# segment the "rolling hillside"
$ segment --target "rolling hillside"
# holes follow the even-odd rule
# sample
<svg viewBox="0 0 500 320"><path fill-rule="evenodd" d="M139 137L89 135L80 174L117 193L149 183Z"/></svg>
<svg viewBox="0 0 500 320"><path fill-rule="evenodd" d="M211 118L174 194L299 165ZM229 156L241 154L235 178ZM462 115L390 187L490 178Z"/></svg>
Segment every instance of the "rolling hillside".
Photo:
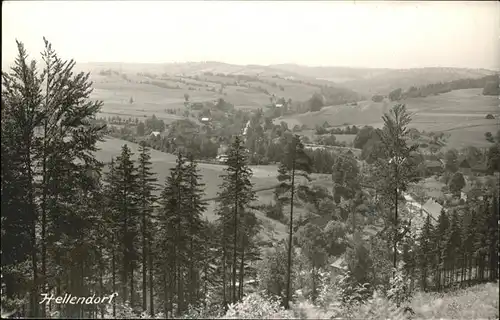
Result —
<svg viewBox="0 0 500 320"><path fill-rule="evenodd" d="M210 164L200 163L198 164L205 188L205 199L211 199L216 197L222 180L220 176L226 166ZM133 159L137 159L138 153L138 145L130 142L112 138L109 138L98 144L99 151L95 152L97 160L108 163L112 157L116 157L120 154L122 145L127 144L134 154ZM151 150L151 159L153 172L157 173L158 183L163 186L166 178L170 173L170 169L175 166L176 157L174 155L161 152L155 150ZM251 166L253 173L252 181L256 190L272 188L277 184L276 176L278 167L270 165L271 166ZM286 237L286 226L279 222L266 217L264 213L256 210L255 214L263 222L263 229L261 232L261 238L265 241L280 239ZM207 219L212 221L216 219L215 211L216 207L215 201L209 200L205 216ZM107 172L107 166L103 171ZM162 190L158 190L158 194Z"/></svg>
<svg viewBox="0 0 500 320"><path fill-rule="evenodd" d="M142 117L154 114L168 122L178 119L180 115L176 116L166 113L167 109L184 111L185 95L187 94L190 103L212 101L222 98L239 108L251 109L262 108L279 98L295 101L305 101L325 86L337 88L337 84L324 80L318 80L262 66L239 66L213 62L206 63L158 64L135 64L101 63L84 64L78 65L78 70L90 72L94 90L92 98L102 100L104 104L100 115L107 116L120 115L128 117ZM360 98L359 94L348 89L341 89L342 95L352 100L356 100Z"/></svg>
<svg viewBox="0 0 500 320"><path fill-rule="evenodd" d="M368 68L328 67L312 67L289 64L271 65L275 69L297 73L302 75L319 79L323 79L337 83L338 85L367 95L380 94L386 94L397 88L407 88L411 86L420 86L433 83L445 82L454 80L470 78L480 78L489 75L495 74L495 71L483 69L445 68L392 69Z"/></svg>
<svg viewBox="0 0 500 320"><path fill-rule="evenodd" d="M494 96L483 96L480 89L467 89L465 90L457 90L436 96L421 98L412 98L401 101L414 114L412 126L420 130L431 131L443 131L450 134L448 146L459 147L468 145L485 146L490 144L483 138L486 131L495 132L499 129L499 118L500 112L498 98ZM320 111L288 116L275 119L275 123L287 122L289 127L305 124L310 127L321 125L326 121L331 125L341 125L345 123L359 126L370 125L376 127L382 126L381 116L395 103L385 100L379 103L371 101L358 102L356 106L348 105L324 107ZM489 120L484 118L489 113L495 115L497 119Z"/></svg>
<svg viewBox="0 0 500 320"><path fill-rule="evenodd" d="M168 122L179 119L183 114L172 115L167 113L166 109L177 110L184 110L185 94L189 95L189 102L200 102L211 101L222 98L240 108L250 109L263 108L273 100L281 97L295 101L306 101L315 93L321 91L325 86L342 90L341 95L351 101L361 100L363 95L367 99L375 93L385 94L394 89L466 78L477 78L495 73L488 70L445 68L429 68L401 70L333 67L310 67L286 64L269 66L249 65L235 65L218 62L194 62L190 63L147 64L117 63L95 63L77 64L77 70L91 72L91 78L94 83L94 91L92 97L105 102L101 114L105 116L121 115L128 117L142 117L154 114ZM371 112L366 108L366 103L362 103L365 114L361 118L370 118ZM348 117L351 111L341 111L341 118ZM383 104L377 107L383 110L387 106Z"/></svg>

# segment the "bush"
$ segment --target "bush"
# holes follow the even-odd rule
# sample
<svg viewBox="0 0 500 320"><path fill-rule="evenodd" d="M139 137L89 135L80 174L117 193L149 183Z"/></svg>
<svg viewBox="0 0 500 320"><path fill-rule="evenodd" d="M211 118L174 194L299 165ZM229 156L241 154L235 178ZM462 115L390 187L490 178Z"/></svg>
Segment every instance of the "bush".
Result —
<svg viewBox="0 0 500 320"><path fill-rule="evenodd" d="M375 95L372 97L372 101L375 102L382 102L384 99L385 98L381 95Z"/></svg>
<svg viewBox="0 0 500 320"><path fill-rule="evenodd" d="M498 78L494 80L496 81L487 82L485 86L482 93L484 95L489 95L496 96L500 94L500 90L498 80Z"/></svg>
<svg viewBox="0 0 500 320"><path fill-rule="evenodd" d="M285 310L280 304L279 298L269 297L262 294L254 293L244 297L241 302L230 305L224 319L294 319L294 314L290 311Z"/></svg>
<svg viewBox="0 0 500 320"><path fill-rule="evenodd" d="M282 221L284 217L284 214L282 209L279 205L270 203L271 204L263 205L261 207L267 217L273 219L273 220Z"/></svg>
<svg viewBox="0 0 500 320"><path fill-rule="evenodd" d="M487 114L485 118L486 119L492 120L496 118L491 114Z"/></svg>

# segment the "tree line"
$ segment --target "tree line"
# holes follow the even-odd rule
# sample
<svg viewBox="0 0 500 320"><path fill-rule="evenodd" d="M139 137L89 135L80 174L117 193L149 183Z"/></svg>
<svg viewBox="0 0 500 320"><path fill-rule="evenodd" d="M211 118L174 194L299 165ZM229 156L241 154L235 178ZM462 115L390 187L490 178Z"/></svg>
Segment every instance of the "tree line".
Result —
<svg viewBox="0 0 500 320"><path fill-rule="evenodd" d="M39 72L35 62L29 63L23 44L18 42L19 56L10 74L3 73L2 118L2 151L6 159L2 163L2 279L2 308L15 309L24 316L37 317L53 316L55 312L63 317L103 317L110 312L117 318L128 305L137 316L141 311L153 315L162 309L165 316L182 314L190 306L206 304L211 293L221 297L210 301L234 303L243 296L243 282L254 272L250 263L260 256L254 241L259 225L249 206L254 197L250 180L251 175L242 141L237 137L230 148L228 164L224 174L217 209L218 221L210 223L201 217L207 206L202 200L203 187L194 157L179 153L176 164L161 188L152 171L149 150L145 145L141 145L137 162L125 144L120 154L106 168L95 159L96 143L103 138L105 127L94 122L102 103L90 101L91 87L88 74L73 74L74 61L62 61L45 39L45 50L42 54L44 64ZM103 295L119 292L120 298L114 301L111 312L101 305L39 305L41 293L60 295L66 292L79 296Z"/></svg>
<svg viewBox="0 0 500 320"><path fill-rule="evenodd" d="M470 78L466 79L460 79L446 82L434 83L418 87L412 86L405 91L400 88L395 89L388 94L389 101L398 101L404 99L411 98L424 97L446 93L455 90L478 88L483 88L483 95L498 95L498 88L499 84L498 75L490 75L475 79ZM382 101L379 94L372 97L372 101L378 102Z"/></svg>

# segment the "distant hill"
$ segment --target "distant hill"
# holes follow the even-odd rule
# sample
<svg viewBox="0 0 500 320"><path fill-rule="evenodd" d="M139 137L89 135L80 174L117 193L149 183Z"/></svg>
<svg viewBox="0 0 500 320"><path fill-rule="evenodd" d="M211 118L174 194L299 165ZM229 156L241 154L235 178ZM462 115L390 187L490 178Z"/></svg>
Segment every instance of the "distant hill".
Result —
<svg viewBox="0 0 500 320"><path fill-rule="evenodd" d="M77 65L81 70L90 71L98 71L104 69L109 69L118 70L125 73L130 73L145 72L161 74L193 76L202 74L208 72L216 74L237 74L253 76L276 76L302 78L308 78L306 76L296 73L267 66L255 65L241 65L229 64L221 62L211 61L205 62L194 62L172 63L130 63L108 62L102 62L82 63Z"/></svg>
<svg viewBox="0 0 500 320"><path fill-rule="evenodd" d="M396 88L407 88L413 86L421 86L429 84L469 78L478 78L497 73L491 70L483 69L451 68L424 68L402 69L362 68L336 67L312 67L290 64L279 64L277 65L270 65L271 68L300 74L304 76L331 81L336 83L340 86L368 95L379 94L386 94Z"/></svg>
<svg viewBox="0 0 500 320"><path fill-rule="evenodd" d="M160 74L166 74L178 76L195 76L207 73L230 75L243 75L261 77L275 77L298 81L304 81L320 85L343 87L370 96L374 94L385 94L398 87L405 88L468 78L478 78L494 74L495 71L484 69L452 68L424 68L402 69L370 68L359 68L326 66L314 67L292 64L278 64L266 66L262 65L238 65L212 61L204 62L166 63L159 64L137 63L87 63L77 64L77 68L86 71L97 72L104 69L111 69L126 73L146 72Z"/></svg>
<svg viewBox="0 0 500 320"><path fill-rule="evenodd" d="M77 71L90 72L94 90L92 97L103 101L104 105L102 111L103 115L149 116L154 113L158 116L172 118L167 114L166 109L184 110L186 94L190 103L213 101L222 98L239 108L251 109L256 108L264 108L281 98L287 101L300 102L308 100L316 93L327 92L331 101L342 103L350 101L357 101L366 98L351 90L343 88L332 82L325 80L318 80L290 72L278 70L269 67L253 65L241 66L217 62L195 62L191 63L144 64L130 63L83 63L76 66Z"/></svg>
<svg viewBox="0 0 500 320"><path fill-rule="evenodd" d="M332 104L341 104L345 102L368 100L375 94L387 95L391 91L397 88L403 89L463 79L475 79L495 74L494 71L481 69L447 68L395 69L332 67L312 67L289 64L283 64L267 66L255 65L237 65L213 61L199 62L152 64L138 63L90 63L76 64L78 70L91 72L95 90L94 97L105 102L104 113L114 114L119 113L139 116L160 113L166 109L184 108L184 94L189 94L190 102L202 102L223 98L238 107L253 108L262 108L279 98L290 99L296 102L309 100L314 93L332 92L333 96L329 101L340 101ZM361 122L360 119L372 119L372 112L377 115L387 109L386 104L368 107L372 102L360 102L364 106L358 117L352 107L345 106L335 109L337 120L350 123ZM135 102L132 106L127 103L132 96Z"/></svg>

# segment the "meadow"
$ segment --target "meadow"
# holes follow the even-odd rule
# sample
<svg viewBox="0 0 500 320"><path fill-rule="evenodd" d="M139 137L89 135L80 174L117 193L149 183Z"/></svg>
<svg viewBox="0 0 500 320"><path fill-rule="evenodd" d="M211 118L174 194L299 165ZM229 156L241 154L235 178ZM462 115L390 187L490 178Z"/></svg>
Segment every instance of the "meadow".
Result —
<svg viewBox="0 0 500 320"><path fill-rule="evenodd" d="M134 154L132 158L137 160L139 145L131 142L113 138L106 138L106 140L98 144L99 151L96 154L96 158L100 161L107 163L114 157L119 155L124 144L128 146ZM203 163L198 164L205 186L205 194L208 199L216 197L219 190L219 186L222 181L220 175L223 174L224 165L209 164ZM151 159L153 172L157 173L158 180L160 184L164 183L165 179L170 173L170 169L175 167L176 155L164 153L156 150L151 150ZM252 181L255 189L258 189L275 186L276 182L277 167L272 165L268 166L251 166L253 173Z"/></svg>
<svg viewBox="0 0 500 320"><path fill-rule="evenodd" d="M449 136L446 148L459 148L469 145L473 145L477 147L486 147L490 144L484 139L484 133L489 131L495 133L499 128L499 118L498 98L493 96L483 96L480 89L465 89L452 91L441 95L422 98L412 98L401 101L414 115L411 127L426 131L446 132ZM287 116L275 119L275 123L286 122L289 127L305 124L310 127L321 125L326 121L331 125L341 125L345 122L359 126L370 125L376 127L382 127L381 115L397 102L382 101L384 102L363 101L353 105L331 106L323 108L319 111ZM488 120L484 117L489 113L493 114L497 119Z"/></svg>
<svg viewBox="0 0 500 320"><path fill-rule="evenodd" d="M189 94L189 103L215 101L220 98L227 100L238 108L257 109L269 104L272 96L301 101L307 99L319 90L319 85L300 83L286 80L282 78L274 78L270 75L262 75L242 79L232 76L205 74L190 75L185 72L178 74L158 74L158 70L154 73L143 73L129 67L123 70L115 66L114 72L108 74L101 72L107 70L104 66L100 68L95 67L90 74L94 89L91 98L104 101L100 116L112 116L119 115L132 118L150 116L154 113L157 117L168 122L176 120L176 116L169 115L166 110L184 109L185 94ZM134 103L129 103L132 97Z"/></svg>
<svg viewBox="0 0 500 320"><path fill-rule="evenodd" d="M204 186L205 192L205 199L207 199L207 209L204 213L205 218L213 222L217 217L215 213L217 203L213 200L219 191L219 187L222 182L221 176L225 167L224 165L200 163L198 165ZM125 144L130 148L133 154L132 159L137 159L139 146L135 143L113 138L106 138L105 141L99 143L97 147L101 149L96 152L96 159L108 164L112 157L115 157L120 154L122 146ZM152 149L151 150L152 171L156 173L160 187L164 185L166 177L170 174L170 169L175 166L176 156L172 154L165 153ZM266 166L250 166L253 172L252 182L255 190L264 189L272 189L277 183L276 177L277 173L277 166L272 165ZM261 233L262 240L266 241L286 238L287 233L285 225L280 222L271 219L265 216L262 212L255 210L255 214L263 224L263 229ZM257 193L264 193L266 197L273 192L265 190ZM261 198L259 197L258 203L267 203L270 201L260 202ZM161 192L160 188L157 192L157 195ZM103 172L107 172L106 166Z"/></svg>

